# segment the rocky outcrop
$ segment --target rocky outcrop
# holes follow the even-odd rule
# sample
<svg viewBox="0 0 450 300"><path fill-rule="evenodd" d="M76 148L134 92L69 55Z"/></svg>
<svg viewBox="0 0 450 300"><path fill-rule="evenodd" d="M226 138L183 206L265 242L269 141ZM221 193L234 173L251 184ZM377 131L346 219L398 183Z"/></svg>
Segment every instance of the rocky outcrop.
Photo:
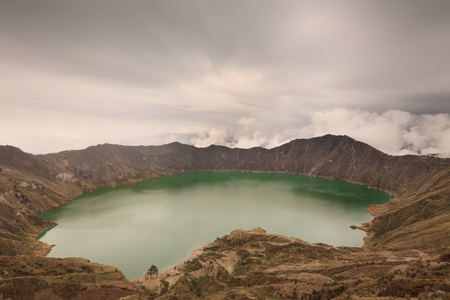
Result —
<svg viewBox="0 0 450 300"><path fill-rule="evenodd" d="M327 135L322 137L296 140L272 149L257 148L247 149L232 149L221 146L202 148L176 143L160 146L124 146L104 144L77 151L66 151L54 154L32 155L10 146L0 146L0 255L45 255L50 247L37 241L36 237L54 224L36 217L35 213L54 208L81 194L97 188L131 183L160 176L187 172L210 171L237 171L282 172L315 176L364 184L370 187L387 191L396 196L388 204L370 207L374 219L360 227L368 233L364 248L371 251L405 251L413 249L432 255L443 254L450 245L450 159L422 156L389 156L365 144L344 136Z"/></svg>
<svg viewBox="0 0 450 300"><path fill-rule="evenodd" d="M430 299L446 296L447 275L450 269L442 256L431 259L425 254L416 250L405 250L394 252L368 252L358 248L340 247L336 248L323 244L311 244L296 238L270 234L259 228L250 231L236 230L195 251L189 259L173 268L160 273L156 279L147 275L134 280L141 298L151 297L159 299L334 299L375 299L409 298Z"/></svg>

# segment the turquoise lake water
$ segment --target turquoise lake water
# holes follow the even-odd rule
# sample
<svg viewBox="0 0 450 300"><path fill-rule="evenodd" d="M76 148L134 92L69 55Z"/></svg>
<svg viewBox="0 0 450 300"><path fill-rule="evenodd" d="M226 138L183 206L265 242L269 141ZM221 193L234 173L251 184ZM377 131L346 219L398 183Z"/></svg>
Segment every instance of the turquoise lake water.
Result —
<svg viewBox="0 0 450 300"><path fill-rule="evenodd" d="M321 242L337 246L362 246L365 232L350 229L349 225L358 225L373 219L366 209L372 204L383 204L389 200L389 194L360 185L299 175L272 173L218 173L207 172L168 176L137 183L133 185L99 189L80 196L54 210L38 215L59 224L39 238L42 242L55 245L48 257L83 257L95 262L111 265L120 269L127 278L131 279L145 274L148 268L153 264L161 270L169 268L186 259L192 250L200 247L238 228L248 230L257 227L263 227L267 232L300 238L311 243Z"/></svg>

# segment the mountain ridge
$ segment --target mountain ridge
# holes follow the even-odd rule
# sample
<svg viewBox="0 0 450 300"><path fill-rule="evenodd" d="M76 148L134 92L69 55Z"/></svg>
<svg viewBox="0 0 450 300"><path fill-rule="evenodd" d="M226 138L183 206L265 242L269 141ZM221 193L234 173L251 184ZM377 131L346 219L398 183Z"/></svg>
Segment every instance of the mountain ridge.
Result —
<svg viewBox="0 0 450 300"><path fill-rule="evenodd" d="M160 146L127 146L108 144L92 146L82 150L71 150L48 154L33 155L11 146L0 146L0 247L1 255L22 255L43 256L49 251L51 247L36 240L37 235L55 225L35 216L35 213L54 208L81 194L97 188L131 183L161 176L188 172L209 171L285 172L353 182L390 192L394 197L388 204L370 207L374 219L358 227L368 232L364 247L369 250L402 251L413 248L435 256L444 252L450 244L450 210L449 206L450 182L450 159L422 156L390 156L366 144L345 136L328 135L310 139L298 139L271 149L258 147L244 149L213 145L205 148L200 148L176 142Z"/></svg>

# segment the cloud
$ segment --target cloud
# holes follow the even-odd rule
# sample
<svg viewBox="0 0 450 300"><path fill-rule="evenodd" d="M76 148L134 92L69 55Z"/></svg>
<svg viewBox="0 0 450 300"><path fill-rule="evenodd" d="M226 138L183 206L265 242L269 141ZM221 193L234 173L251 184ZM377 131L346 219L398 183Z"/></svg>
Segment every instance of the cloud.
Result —
<svg viewBox="0 0 450 300"><path fill-rule="evenodd" d="M252 117L242 117L238 119L237 124L241 126L245 129L246 129L256 124L256 119Z"/></svg>
<svg viewBox="0 0 450 300"><path fill-rule="evenodd" d="M336 109L313 113L310 124L300 130L300 135L307 136L318 136L326 134L334 134L347 135L357 140L365 142L374 147L384 152L395 155L408 154L421 154L444 153L450 151L450 118L449 114L430 114L416 115L400 110L390 110L380 114L356 109L334 108Z"/></svg>
<svg viewBox="0 0 450 300"><path fill-rule="evenodd" d="M400 110L390 110L380 114L356 109L337 108L329 110L313 113L309 124L298 129L288 130L282 130L275 134L270 134L261 130L263 124L257 122L255 118L249 117L242 117L236 121L238 128L231 135L225 126L215 127L208 131L201 132L191 139L191 143L198 147L205 147L213 144L222 145L234 148L243 148L260 147L273 148L296 138L310 138L327 134L346 135L370 145L382 151L392 155L417 154L427 154L446 153L450 152L450 114L430 114L416 115Z"/></svg>
<svg viewBox="0 0 450 300"><path fill-rule="evenodd" d="M270 136L264 134L256 128L261 124L257 123L255 118L251 117L240 117L237 121L238 128L233 135L229 135L226 127L215 127L207 131L201 132L191 139L192 144L197 147L206 147L212 144L218 145L222 145L233 148L246 148L259 147L272 148L280 145L288 141L281 135L277 134Z"/></svg>
<svg viewBox="0 0 450 300"><path fill-rule="evenodd" d="M294 138L315 136L334 129L336 134L347 134L368 142L390 153L439 151L447 149L446 120L450 111L450 65L449 54L450 0L413 1L401 0L391 2L346 0L338 1L318 1L286 0L281 4L275 1L202 1L133 1L133 5L118 0L78 1L0 1L0 144L12 144L34 153L51 152L109 142L124 144L159 144L175 140L203 146L213 143L235 147L274 146Z"/></svg>
<svg viewBox="0 0 450 300"><path fill-rule="evenodd" d="M191 143L195 145L197 147L207 147L213 144L216 145L226 145L227 131L225 127L214 127L206 132L202 132L200 133L195 137L191 139Z"/></svg>

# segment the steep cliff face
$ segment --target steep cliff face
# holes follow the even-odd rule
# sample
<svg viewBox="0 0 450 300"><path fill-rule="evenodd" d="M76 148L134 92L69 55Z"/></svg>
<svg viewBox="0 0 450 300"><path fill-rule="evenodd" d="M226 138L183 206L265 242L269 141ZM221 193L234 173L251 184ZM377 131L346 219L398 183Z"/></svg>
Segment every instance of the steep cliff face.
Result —
<svg viewBox="0 0 450 300"><path fill-rule="evenodd" d="M35 213L54 208L85 192L101 187L127 184L164 175L200 171L245 171L284 172L322 177L359 183L390 192L395 196L388 204L369 208L375 218L360 228L368 232L365 245L367 249L401 250L414 249L433 254L443 253L450 244L450 159L421 156L389 156L365 144L344 136L327 135L322 137L296 140L272 149L257 148L247 149L232 149L221 146L202 148L176 143L161 146L135 147L104 144L77 151L68 151L44 155L32 155L10 146L0 146L0 255L45 255L51 247L36 240L36 236L53 224L35 216Z"/></svg>

